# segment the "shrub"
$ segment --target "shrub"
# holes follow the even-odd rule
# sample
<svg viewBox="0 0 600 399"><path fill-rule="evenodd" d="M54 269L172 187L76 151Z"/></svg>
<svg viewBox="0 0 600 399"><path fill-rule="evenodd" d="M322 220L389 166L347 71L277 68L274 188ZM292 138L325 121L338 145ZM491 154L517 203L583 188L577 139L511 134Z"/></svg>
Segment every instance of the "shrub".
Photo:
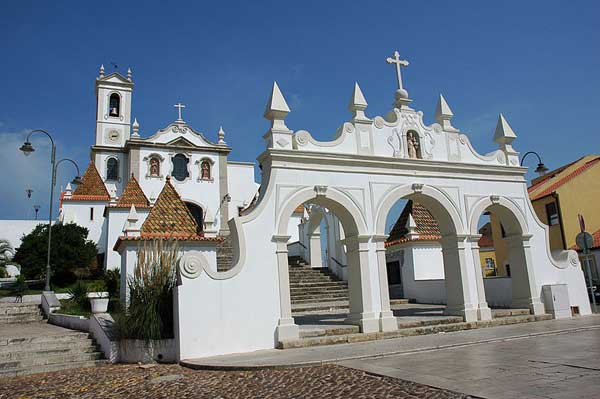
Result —
<svg viewBox="0 0 600 399"><path fill-rule="evenodd" d="M70 296L69 301L76 304L82 308L86 307L88 303L87 295L89 291L88 285L84 281L78 280L67 292Z"/></svg>
<svg viewBox="0 0 600 399"><path fill-rule="evenodd" d="M23 275L21 275L17 276L17 277L15 285L14 284L12 292L13 290L14 295L18 297L22 297L25 292L28 288L28 285Z"/></svg>
<svg viewBox="0 0 600 399"><path fill-rule="evenodd" d="M8 278L9 276L7 271L6 271L5 267L1 266L0 267L0 278Z"/></svg>
<svg viewBox="0 0 600 399"><path fill-rule="evenodd" d="M129 295L129 306L125 313L116 318L117 330L121 338L126 338L150 340L173 338L173 291L176 281L176 264L178 257L178 249L175 241L155 240L151 242L145 242L142 248L138 249L136 266L133 275L128 279Z"/></svg>
<svg viewBox="0 0 600 399"><path fill-rule="evenodd" d="M8 240L4 239L0 239L0 268L4 268L13 258L15 254L15 252L12 246Z"/></svg>
<svg viewBox="0 0 600 399"><path fill-rule="evenodd" d="M107 270L104 275L103 278L106 288L111 298L119 296L120 286L120 274L119 270Z"/></svg>
<svg viewBox="0 0 600 399"><path fill-rule="evenodd" d="M75 271L79 268L87 269L97 253L96 245L91 241L87 239L88 230L73 223L64 224L56 223L52 227L51 265L52 274L52 283L64 285L76 280ZM45 278L47 252L48 226L40 223L32 232L23 236L21 245L17 250L13 260L22 266L21 271L27 279L41 279Z"/></svg>

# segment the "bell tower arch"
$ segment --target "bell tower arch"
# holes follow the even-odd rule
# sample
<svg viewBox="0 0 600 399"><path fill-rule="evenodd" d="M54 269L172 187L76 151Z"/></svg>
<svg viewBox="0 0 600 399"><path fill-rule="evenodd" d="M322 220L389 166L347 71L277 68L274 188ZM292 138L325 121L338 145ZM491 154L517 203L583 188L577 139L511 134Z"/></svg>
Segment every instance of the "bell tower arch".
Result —
<svg viewBox="0 0 600 399"><path fill-rule="evenodd" d="M131 71L129 68L126 76L122 76L118 71L105 76L104 66L100 67L99 75L96 79L95 91L97 101L96 122L95 145L106 147L123 147L125 143L130 137L131 115L131 102L133 87Z"/></svg>

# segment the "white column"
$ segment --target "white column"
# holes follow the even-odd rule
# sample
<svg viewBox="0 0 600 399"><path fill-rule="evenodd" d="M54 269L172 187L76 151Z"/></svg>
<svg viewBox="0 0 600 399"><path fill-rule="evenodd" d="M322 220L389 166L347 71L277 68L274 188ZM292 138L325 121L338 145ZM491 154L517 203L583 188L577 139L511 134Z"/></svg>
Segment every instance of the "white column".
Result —
<svg viewBox="0 0 600 399"><path fill-rule="evenodd" d="M318 268L323 267L322 262L321 242L321 238L320 231L317 229L316 231L310 234L309 242L310 262L311 267Z"/></svg>
<svg viewBox="0 0 600 399"><path fill-rule="evenodd" d="M381 305L381 310L379 320L380 331L384 332L387 331L393 331L398 329L397 321L390 308L389 289L387 271L386 259L385 242L389 235L376 235L372 237L376 247L377 264L378 270Z"/></svg>
<svg viewBox="0 0 600 399"><path fill-rule="evenodd" d="M345 322L360 326L361 332L367 333L379 331L379 319L373 309L372 291L373 285L370 278L369 267L369 250L368 246L369 236L355 236L344 239L347 247L348 271L348 279L350 306L350 313Z"/></svg>
<svg viewBox="0 0 600 399"><path fill-rule="evenodd" d="M277 246L276 251L278 271L280 306L280 316L276 330L277 341L295 339L299 339L299 328L295 323L291 313L291 302L289 278L288 251L286 246L291 236L286 236L274 235L273 240Z"/></svg>
<svg viewBox="0 0 600 399"><path fill-rule="evenodd" d="M512 307L519 308L529 308L534 315L544 314L545 310L538 291L536 283L532 259L530 241L532 235L513 235L505 238L508 249L508 255L511 273L512 287Z"/></svg>
<svg viewBox="0 0 600 399"><path fill-rule="evenodd" d="M477 289L477 295L478 301L477 308L478 320L491 320L492 316L491 311L487 303L484 283L479 250L478 242L482 235L473 235L469 237L474 267Z"/></svg>
<svg viewBox="0 0 600 399"><path fill-rule="evenodd" d="M477 320L477 293L474 271L470 273L465 251L465 242L466 236L449 236L443 237L441 241L444 264L445 280L447 299L446 314L463 316L464 320L468 322Z"/></svg>

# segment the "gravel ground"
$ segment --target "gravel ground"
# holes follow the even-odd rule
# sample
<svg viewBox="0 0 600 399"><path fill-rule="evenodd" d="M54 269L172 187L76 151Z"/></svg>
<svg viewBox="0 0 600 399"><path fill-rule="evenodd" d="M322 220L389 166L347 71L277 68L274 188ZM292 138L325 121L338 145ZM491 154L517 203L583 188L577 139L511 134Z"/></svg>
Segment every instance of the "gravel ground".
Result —
<svg viewBox="0 0 600 399"><path fill-rule="evenodd" d="M104 365L97 367L53 372L0 380L0 398L64 398L176 398L180 399L193 398L355 398L469 398L465 395L394 378L373 376L364 372L333 365L314 367L232 372L191 370L177 365L155 365L145 368L135 365Z"/></svg>

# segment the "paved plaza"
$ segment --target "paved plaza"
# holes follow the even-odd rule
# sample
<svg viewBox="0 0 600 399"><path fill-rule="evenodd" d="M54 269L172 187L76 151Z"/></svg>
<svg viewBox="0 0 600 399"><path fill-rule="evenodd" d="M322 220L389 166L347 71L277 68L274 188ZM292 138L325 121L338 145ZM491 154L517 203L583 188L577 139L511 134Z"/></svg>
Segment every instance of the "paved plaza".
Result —
<svg viewBox="0 0 600 399"><path fill-rule="evenodd" d="M535 399L600 398L600 329L589 330L483 344L472 345L407 355L400 355L377 359L365 359L342 362L342 365L381 375L400 378L428 385L457 391L486 398L518 399Z"/></svg>

